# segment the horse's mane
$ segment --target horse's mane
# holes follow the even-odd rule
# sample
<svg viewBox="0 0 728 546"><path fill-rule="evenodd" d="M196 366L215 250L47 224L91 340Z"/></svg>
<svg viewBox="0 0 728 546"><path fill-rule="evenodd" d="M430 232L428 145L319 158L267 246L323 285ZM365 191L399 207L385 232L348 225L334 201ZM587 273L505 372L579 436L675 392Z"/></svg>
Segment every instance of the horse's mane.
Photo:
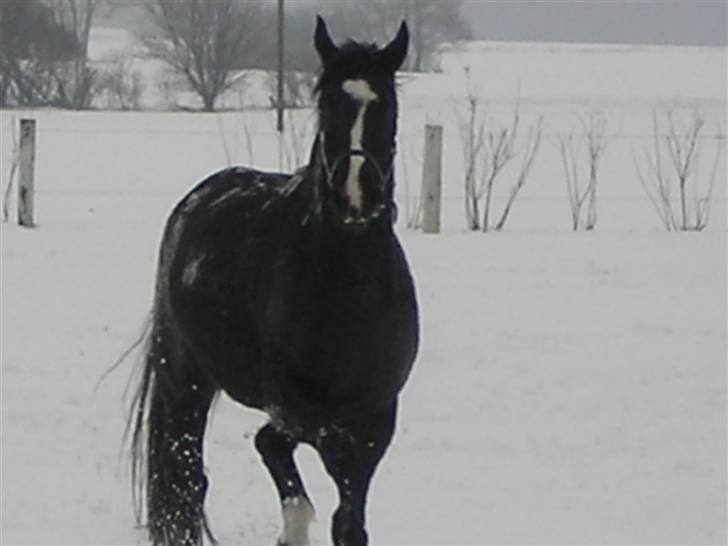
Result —
<svg viewBox="0 0 728 546"><path fill-rule="evenodd" d="M351 40L346 40L320 70L314 92L319 97L322 89L329 81L340 79L345 79L357 74L376 73L383 74L378 64L376 55L379 49L376 43L364 43Z"/></svg>

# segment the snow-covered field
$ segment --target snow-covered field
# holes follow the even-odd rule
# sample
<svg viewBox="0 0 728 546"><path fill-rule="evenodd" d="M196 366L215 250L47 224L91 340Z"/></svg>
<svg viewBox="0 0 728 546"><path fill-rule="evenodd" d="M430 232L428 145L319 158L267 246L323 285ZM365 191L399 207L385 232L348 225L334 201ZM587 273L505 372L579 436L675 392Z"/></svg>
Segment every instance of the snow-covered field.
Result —
<svg viewBox="0 0 728 546"><path fill-rule="evenodd" d="M613 82L604 96L570 95L582 80L573 52L562 57L564 88L522 89L525 117L544 114L552 135L573 123L575 113L601 109L618 133L603 162L599 225L592 233L570 233L567 202L557 149L547 141L504 233L482 235L463 232L460 150L455 71L404 82L398 173L401 211L416 202L424 122L441 122L445 126L444 233L433 237L399 227L417 282L422 314L422 348L413 377L403 394L398 434L374 481L368 510L372 544L718 544L726 542L726 268L725 158L720 166L711 225L702 233L664 233L636 179L631 152L649 146L651 108L668 97L699 107L711 124L725 118L725 68L725 50L694 52L697 61L688 65L705 87L670 76L668 83L646 77L637 93L634 81L621 94ZM39 123L36 230L2 223L1 457L0 544L135 544L140 540L132 519L127 463L121 444L124 422L124 390L134 362L128 361L99 383L111 364L136 339L150 303L157 243L165 215L179 196L204 175L232 161L275 169L279 160L269 112L252 112L217 115L34 112ZM212 484L207 502L212 524L222 544L273 544L280 517L272 485L250 443L264 416L221 399L208 434L207 463ZM318 543L326 543L335 490L312 452L302 448L299 459L319 516L312 534ZM5 185L10 167L11 127L23 112L0 112L0 179ZM491 112L508 112L513 97L488 95ZM310 112L295 113L298 128L311 119ZM558 66L558 53L548 49L542 54ZM648 56L643 67L647 74L655 59ZM675 50L661 53L680 61Z"/></svg>

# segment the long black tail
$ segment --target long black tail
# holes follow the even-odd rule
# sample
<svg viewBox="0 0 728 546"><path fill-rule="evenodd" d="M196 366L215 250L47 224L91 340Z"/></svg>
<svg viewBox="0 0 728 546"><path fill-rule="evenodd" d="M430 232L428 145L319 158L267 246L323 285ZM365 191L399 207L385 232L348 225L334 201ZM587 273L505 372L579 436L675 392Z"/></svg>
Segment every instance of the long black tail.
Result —
<svg viewBox="0 0 728 546"><path fill-rule="evenodd" d="M132 488L135 513L138 523L146 529L151 544L169 546L173 545L200 546L205 535L214 544L215 540L210 530L204 511L204 504L207 482L203 467L203 441L207 417L215 390L179 351L167 350L164 336L154 324L147 342L145 362L132 400L126 434L130 443Z"/></svg>

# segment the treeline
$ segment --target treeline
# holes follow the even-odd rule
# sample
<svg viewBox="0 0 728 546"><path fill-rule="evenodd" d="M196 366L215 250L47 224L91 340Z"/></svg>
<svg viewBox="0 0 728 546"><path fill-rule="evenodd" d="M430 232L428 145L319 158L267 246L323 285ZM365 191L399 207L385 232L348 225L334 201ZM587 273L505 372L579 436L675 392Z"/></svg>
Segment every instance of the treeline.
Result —
<svg viewBox="0 0 728 546"><path fill-rule="evenodd" d="M275 3L231 0L147 0L135 2L114 2L110 0L3 0L0 4L0 106L49 106L79 109L88 108L95 94L104 92L118 95L122 107L133 107L133 95L138 92L139 82L124 70L122 58L110 67L92 66L88 59L88 42L92 25L100 19L122 18L120 12L133 11L137 26L136 35L147 56L161 60L200 98L205 110L215 110L216 100L235 82L235 73L247 69L274 70L277 60L277 12ZM394 34L401 20L408 20L411 34L411 47L405 70L426 71L432 69L437 45L443 42L469 39L470 27L460 16L460 2L448 0L366 0L318 1L298 0L286 2L284 48L290 100L295 104L299 74L312 74L319 64L311 45L314 14L322 14L337 40L351 38L362 41L382 43Z"/></svg>

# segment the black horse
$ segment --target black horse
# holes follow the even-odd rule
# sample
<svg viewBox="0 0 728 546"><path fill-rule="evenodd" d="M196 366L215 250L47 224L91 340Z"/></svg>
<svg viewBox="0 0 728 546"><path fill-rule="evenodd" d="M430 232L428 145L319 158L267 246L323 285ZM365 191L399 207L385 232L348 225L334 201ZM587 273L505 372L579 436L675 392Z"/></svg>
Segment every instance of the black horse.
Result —
<svg viewBox="0 0 728 546"><path fill-rule="evenodd" d="M323 65L318 84L318 131L308 165L292 175L232 167L210 176L182 198L168 219L161 245L152 318L143 371L130 417L137 514L146 513L146 526L151 543L199 545L206 534L214 542L202 508L208 484L203 469L203 441L208 413L214 396L222 390L239 403L265 411L271 419L255 436L255 445L274 481L282 504L283 529L279 544L290 546L308 544L308 527L314 511L292 457L298 442L314 446L339 490L339 505L331 522L334 545L366 545L365 505L369 482L394 433L398 395L411 370L418 346L418 313L413 282L404 253L394 233L393 169L397 111L395 76L406 54L409 33L403 22L395 39L384 48L353 42L335 46L321 17L317 19L315 45Z"/></svg>

